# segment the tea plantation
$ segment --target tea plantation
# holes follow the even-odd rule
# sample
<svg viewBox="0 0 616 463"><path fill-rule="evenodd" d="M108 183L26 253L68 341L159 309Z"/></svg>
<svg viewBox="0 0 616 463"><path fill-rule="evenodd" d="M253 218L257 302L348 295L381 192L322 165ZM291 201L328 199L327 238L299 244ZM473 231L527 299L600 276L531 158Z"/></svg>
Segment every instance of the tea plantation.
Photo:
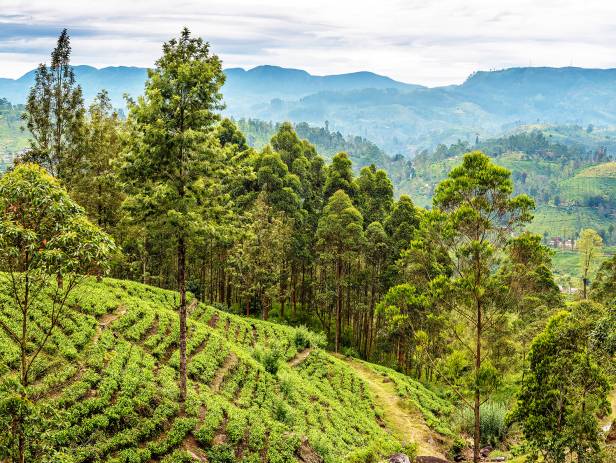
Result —
<svg viewBox="0 0 616 463"><path fill-rule="evenodd" d="M323 338L306 330L235 316L195 302L190 305L188 346L189 384L185 407L178 405L178 329L175 293L132 282L108 279L98 282L92 278L74 292L65 317L33 367L30 396L44 409L38 440L55 451L54 461L71 463L102 462L118 463L207 461L211 462L360 461L385 457L412 442L403 442L386 426L369 387L348 363L322 350ZM425 416L427 425L445 435L448 431L439 418L449 413L451 406L436 394L400 374L377 367L394 381L401 395L409 398ZM0 376L6 384L18 373L20 356L11 341L0 333ZM2 320L10 326L16 320L4 300L0 302Z"/></svg>

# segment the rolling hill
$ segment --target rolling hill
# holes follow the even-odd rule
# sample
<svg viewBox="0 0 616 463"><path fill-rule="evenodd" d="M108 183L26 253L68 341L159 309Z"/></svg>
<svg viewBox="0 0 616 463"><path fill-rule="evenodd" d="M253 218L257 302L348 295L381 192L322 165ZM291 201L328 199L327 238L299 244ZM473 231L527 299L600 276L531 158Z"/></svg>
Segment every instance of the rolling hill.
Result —
<svg viewBox="0 0 616 463"><path fill-rule="evenodd" d="M189 387L187 400L183 409L177 404L178 330L175 293L132 282L108 279L98 282L92 278L73 294L68 312L32 370L31 394L46 411L37 426L42 445L63 462L177 462L198 461L221 462L298 461L311 462L366 461L393 453L409 443L409 435L420 439L419 450L437 452L451 434L447 418L454 410L449 402L412 379L370 363L359 366L321 350L321 337L305 330L232 315L192 301L188 326ZM0 370L6 381L19 372L18 348L0 331ZM392 418L382 406L384 398L374 387L384 381L397 385L386 402L415 427L415 435L400 427L399 416ZM12 326L17 319L1 304L0 318ZM45 325L38 310L32 320L41 329Z"/></svg>

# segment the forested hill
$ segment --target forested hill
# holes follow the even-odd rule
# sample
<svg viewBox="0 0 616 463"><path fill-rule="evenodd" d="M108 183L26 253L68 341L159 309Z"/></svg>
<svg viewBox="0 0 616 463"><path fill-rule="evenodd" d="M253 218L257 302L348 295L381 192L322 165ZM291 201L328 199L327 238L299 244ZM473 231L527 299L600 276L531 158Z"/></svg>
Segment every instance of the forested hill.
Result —
<svg viewBox="0 0 616 463"><path fill-rule="evenodd" d="M440 143L452 143L459 139L472 141L478 133L482 138L495 135L520 124L543 122L559 124L572 123L607 125L616 123L616 69L550 68L515 68L489 72L477 72L461 84L434 88L402 83L373 73L364 72L327 76L315 76L301 70L267 66L260 66L249 70L234 68L226 70L226 82L223 89L228 115L237 118L256 118L262 120L304 122L321 127L328 121L331 129L346 134L355 134L371 140L391 154L411 155L427 147L433 147ZM123 94L140 95L146 75L146 69L131 67L112 67L97 69L87 66L75 66L75 75L84 90L86 100L91 100L102 87L107 89L115 106L124 106ZM28 89L33 84L34 70L17 79L0 79L0 96L16 104L24 102Z"/></svg>
<svg viewBox="0 0 616 463"><path fill-rule="evenodd" d="M322 91L342 92L366 88L394 88L407 90L422 87L417 85L407 84L369 72L358 72L338 75L314 76L302 70L285 68L274 66L260 66L247 70L236 68L225 69L226 81L224 90L227 100L232 102L231 112L235 112L236 105L249 107L256 103L269 102L272 98L283 97L295 100L304 96ZM134 96L140 95L143 91L143 85L147 77L147 68L119 66L98 69L87 65L73 66L76 78L84 90L85 100L92 100L100 89L105 88L109 93L111 99L116 107L124 106L124 93ZM24 103L30 88L34 83L35 69L16 79L0 78L0 96L16 104Z"/></svg>

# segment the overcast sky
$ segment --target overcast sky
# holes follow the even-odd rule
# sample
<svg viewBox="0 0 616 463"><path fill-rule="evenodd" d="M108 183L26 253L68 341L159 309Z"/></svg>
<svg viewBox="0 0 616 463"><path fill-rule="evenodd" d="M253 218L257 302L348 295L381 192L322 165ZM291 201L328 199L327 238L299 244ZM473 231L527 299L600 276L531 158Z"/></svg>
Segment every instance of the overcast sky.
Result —
<svg viewBox="0 0 616 463"><path fill-rule="evenodd" d="M159 55L162 41L177 35L184 24L211 43L214 51L223 59L225 67L252 67L263 64L300 68L315 74L330 74L367 70L386 75L402 81L433 86L461 82L473 71L518 66L551 66L616 67L616 2L609 0L514 0L405 0L350 1L344 0L271 0L262 2L246 0L53 0L0 0L0 76L16 78L46 60L62 27L67 27L72 38L73 64L87 64L99 67L114 65L150 66Z"/></svg>

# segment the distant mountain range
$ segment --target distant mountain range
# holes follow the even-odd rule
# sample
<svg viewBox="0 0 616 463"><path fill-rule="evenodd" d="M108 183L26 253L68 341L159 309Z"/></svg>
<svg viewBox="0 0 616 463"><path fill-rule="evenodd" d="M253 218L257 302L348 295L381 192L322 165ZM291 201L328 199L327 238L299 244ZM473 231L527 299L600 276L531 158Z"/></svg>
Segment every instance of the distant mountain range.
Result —
<svg viewBox="0 0 616 463"><path fill-rule="evenodd" d="M434 88L404 83L374 73L364 72L326 76L314 76L302 70L268 66L260 66L249 70L234 68L226 69L227 81L223 89L227 106L226 113L236 118L255 118L274 121L288 120L323 126L327 120L330 128L344 133L360 135L374 141L390 153L410 155L423 148L432 147L438 143L451 143L458 139L467 140L498 134L522 124L534 123L616 125L616 69L553 68L537 67L515 68L489 72L477 72L461 84ZM74 71L88 101L103 87L108 90L115 105L122 106L124 92L137 97L142 91L147 69L132 67L110 67L99 69L88 66L76 66ZM34 78L34 70L17 79L0 79L0 95L15 103L23 103Z"/></svg>

